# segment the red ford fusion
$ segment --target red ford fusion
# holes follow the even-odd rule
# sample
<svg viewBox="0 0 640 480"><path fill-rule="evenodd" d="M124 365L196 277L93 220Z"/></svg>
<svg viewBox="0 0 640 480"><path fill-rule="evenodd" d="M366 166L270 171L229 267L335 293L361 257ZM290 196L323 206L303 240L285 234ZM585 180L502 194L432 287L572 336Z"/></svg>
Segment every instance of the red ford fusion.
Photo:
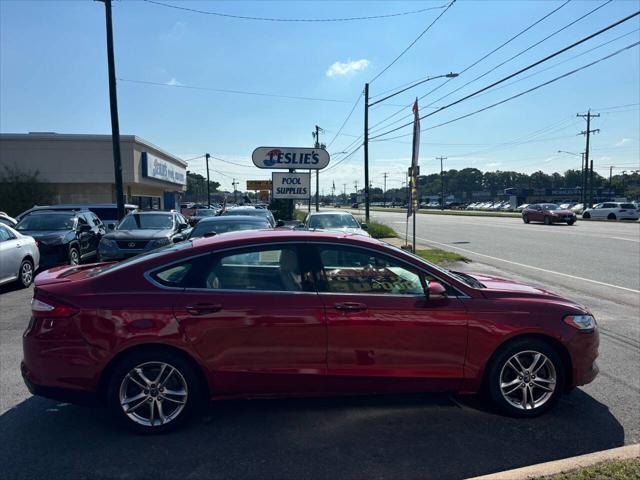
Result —
<svg viewBox="0 0 640 480"><path fill-rule="evenodd" d="M563 393L595 379L599 337L595 320L586 308L548 291L498 278L446 270L382 242L358 235L297 231L256 231L231 233L175 244L117 263L60 267L44 272L36 277L31 319L24 335L22 373L28 388L36 395L76 402L99 402L107 406L119 421L143 433L163 432L181 424L207 400L225 398L437 391L468 393L484 392L504 413L520 417L536 416L552 407Z"/></svg>
<svg viewBox="0 0 640 480"><path fill-rule="evenodd" d="M562 209L559 205L548 203L528 205L522 212L522 220L527 224L533 221L543 222L547 225L554 223L565 223L571 226L576 222L576 217L575 213L567 209Z"/></svg>

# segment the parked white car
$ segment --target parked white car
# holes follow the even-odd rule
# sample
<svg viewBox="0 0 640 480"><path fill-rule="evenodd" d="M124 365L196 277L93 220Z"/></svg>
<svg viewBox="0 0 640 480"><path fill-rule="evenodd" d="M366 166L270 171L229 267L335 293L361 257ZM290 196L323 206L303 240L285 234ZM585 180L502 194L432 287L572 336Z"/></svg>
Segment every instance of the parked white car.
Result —
<svg viewBox="0 0 640 480"><path fill-rule="evenodd" d="M36 271L39 267L40 255L36 242L32 237L23 235L7 225L0 224L0 285L16 281L21 286L25 288L31 285Z"/></svg>
<svg viewBox="0 0 640 480"><path fill-rule="evenodd" d="M569 209L576 214L579 214L583 212L584 208L584 204L582 203L578 203Z"/></svg>
<svg viewBox="0 0 640 480"><path fill-rule="evenodd" d="M597 219L620 220L626 219L629 220L637 220L640 218L640 214L632 203L610 202L605 202L594 205L592 208L585 209L582 215L582 219Z"/></svg>

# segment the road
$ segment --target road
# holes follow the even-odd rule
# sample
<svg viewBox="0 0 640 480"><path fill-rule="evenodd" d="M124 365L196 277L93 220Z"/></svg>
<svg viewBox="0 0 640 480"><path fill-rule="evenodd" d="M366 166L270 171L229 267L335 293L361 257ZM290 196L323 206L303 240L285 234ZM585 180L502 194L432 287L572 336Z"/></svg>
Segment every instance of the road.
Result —
<svg viewBox="0 0 640 480"><path fill-rule="evenodd" d="M517 420L494 414L478 398L440 394L345 398L215 402L202 419L171 435L147 437L133 436L113 425L105 411L69 405L30 396L20 379L21 335L28 320L31 291L0 286L0 463L4 478L168 478L271 478L276 479L323 478L369 479L384 478L457 479L572 456L640 441L640 416L636 415L640 392L639 294L640 248L639 225L579 222L575 227L524 225L516 219L432 216L420 215L417 222L418 243L456 250L474 261L458 268L492 273L547 287L589 306L597 317L602 333L600 375L595 382L566 396L553 411L537 419ZM404 232L404 214L374 212L374 217Z"/></svg>

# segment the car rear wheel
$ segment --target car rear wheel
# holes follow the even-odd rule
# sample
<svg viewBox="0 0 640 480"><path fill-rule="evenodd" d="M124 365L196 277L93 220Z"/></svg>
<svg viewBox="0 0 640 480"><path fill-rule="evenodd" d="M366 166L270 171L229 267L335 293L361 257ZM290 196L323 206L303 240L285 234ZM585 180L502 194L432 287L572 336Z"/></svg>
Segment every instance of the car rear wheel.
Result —
<svg viewBox="0 0 640 480"><path fill-rule="evenodd" d="M545 225L549 225L553 222L551 222L551 218L547 216L545 216L544 219L544 223Z"/></svg>
<svg viewBox="0 0 640 480"><path fill-rule="evenodd" d="M583 213L582 218L585 219L590 219L591 217L590 213L586 212L587 213Z"/></svg>
<svg viewBox="0 0 640 480"><path fill-rule="evenodd" d="M530 221L527 215L526 214L521 218L523 218L523 222L526 224L528 224Z"/></svg>
<svg viewBox="0 0 640 480"><path fill-rule="evenodd" d="M514 342L500 352L492 362L488 375L489 394L494 404L503 412L514 417L532 417L542 414L555 405L561 396L564 383L564 366L560 357L556 351L545 342L537 340L523 340Z"/></svg>
<svg viewBox="0 0 640 480"><path fill-rule="evenodd" d="M22 288L26 288L30 286L33 281L34 271L34 267L32 261L28 259L24 259L20 266L18 278L18 282Z"/></svg>
<svg viewBox="0 0 640 480"><path fill-rule="evenodd" d="M609 220L616 220L616 218L617 218L615 214L611 213L610 213L607 218Z"/></svg>
<svg viewBox="0 0 640 480"><path fill-rule="evenodd" d="M200 389L197 375L190 363L181 356L168 351L158 350L146 350L132 353L124 358L114 370L109 382L108 393L108 405L113 415L127 427L139 433L149 434L162 433L176 428L183 424L200 405Z"/></svg>
<svg viewBox="0 0 640 480"><path fill-rule="evenodd" d="M75 247L71 247L69 250L68 259L69 265L79 265L80 261L80 257L79 250Z"/></svg>

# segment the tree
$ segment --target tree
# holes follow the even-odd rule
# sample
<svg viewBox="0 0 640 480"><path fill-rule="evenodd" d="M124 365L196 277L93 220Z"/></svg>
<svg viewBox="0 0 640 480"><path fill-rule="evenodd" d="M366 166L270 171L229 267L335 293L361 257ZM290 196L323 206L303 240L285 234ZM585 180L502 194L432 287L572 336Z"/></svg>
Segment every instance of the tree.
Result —
<svg viewBox="0 0 640 480"><path fill-rule="evenodd" d="M36 205L45 205L50 204L54 201L55 193L51 185L42 182L39 178L39 174L38 170L25 172L21 171L15 165L14 167L4 166L4 171L0 173L0 210L5 210L9 215L14 216Z"/></svg>

